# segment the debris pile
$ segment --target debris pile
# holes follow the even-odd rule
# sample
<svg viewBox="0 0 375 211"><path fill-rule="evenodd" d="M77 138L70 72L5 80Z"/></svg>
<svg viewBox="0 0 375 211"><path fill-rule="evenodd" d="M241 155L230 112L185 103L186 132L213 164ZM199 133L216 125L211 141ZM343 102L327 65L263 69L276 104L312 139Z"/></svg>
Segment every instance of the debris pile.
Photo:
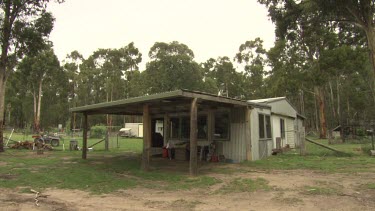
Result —
<svg viewBox="0 0 375 211"><path fill-rule="evenodd" d="M53 147L50 145L42 143L37 143L37 144L33 142L29 141L21 141L19 142L15 142L15 144L10 147L13 149L27 149L32 150L36 149L45 150L53 150Z"/></svg>
<svg viewBox="0 0 375 211"><path fill-rule="evenodd" d="M24 141L22 142L14 142L16 143L12 146L10 147L13 149L28 149L32 150L34 147L34 142L28 141Z"/></svg>

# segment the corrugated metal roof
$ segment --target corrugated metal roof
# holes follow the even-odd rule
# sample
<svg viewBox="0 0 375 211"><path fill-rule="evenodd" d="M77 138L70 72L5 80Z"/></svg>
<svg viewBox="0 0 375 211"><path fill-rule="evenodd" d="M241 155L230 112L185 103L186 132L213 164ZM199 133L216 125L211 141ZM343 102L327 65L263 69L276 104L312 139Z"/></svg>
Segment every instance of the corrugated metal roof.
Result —
<svg viewBox="0 0 375 211"><path fill-rule="evenodd" d="M277 97L275 98L270 98L260 99L252 100L248 100L248 102L259 103L268 103L277 101L286 99L286 97Z"/></svg>
<svg viewBox="0 0 375 211"><path fill-rule="evenodd" d="M129 114L133 113L138 114L142 112L141 107L143 104L148 103L164 101L173 100L177 101L179 100L197 98L201 100L234 105L243 106L256 105L253 103L248 103L247 101L243 100L220 96L212 94L202 92L185 90L182 89L169 92L160 93L156 94L137 97L119 100L117 101L107 102L89 105L79 107L71 108L70 112L80 113L103 114L109 113L114 113L113 109L117 109L117 112L123 111ZM267 105L262 105L267 107Z"/></svg>

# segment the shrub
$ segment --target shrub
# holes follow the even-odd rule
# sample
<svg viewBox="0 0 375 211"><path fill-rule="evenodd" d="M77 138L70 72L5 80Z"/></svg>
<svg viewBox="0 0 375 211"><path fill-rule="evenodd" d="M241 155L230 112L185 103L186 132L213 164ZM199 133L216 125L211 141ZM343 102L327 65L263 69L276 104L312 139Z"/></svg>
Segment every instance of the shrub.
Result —
<svg viewBox="0 0 375 211"><path fill-rule="evenodd" d="M361 147L362 151L366 154L370 154L370 150L372 150L372 145L370 144L363 144Z"/></svg>
<svg viewBox="0 0 375 211"><path fill-rule="evenodd" d="M107 131L107 130L106 126L101 125L98 125L91 127L90 132L90 137L93 138L104 138Z"/></svg>
<svg viewBox="0 0 375 211"><path fill-rule="evenodd" d="M356 130L356 135L361 137L365 136L365 130L364 130L360 128Z"/></svg>

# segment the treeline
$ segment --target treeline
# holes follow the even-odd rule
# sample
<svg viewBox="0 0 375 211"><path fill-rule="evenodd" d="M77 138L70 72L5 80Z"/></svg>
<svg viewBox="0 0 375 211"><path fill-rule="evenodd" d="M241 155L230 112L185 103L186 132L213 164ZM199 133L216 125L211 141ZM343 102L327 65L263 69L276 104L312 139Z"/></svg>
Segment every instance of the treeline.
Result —
<svg viewBox="0 0 375 211"><path fill-rule="evenodd" d="M11 76L7 88L7 110L8 124L18 128L32 127L36 130L48 130L62 123L68 130L81 127L81 117L70 114L68 108L104 102L180 89L196 90L241 99L256 99L270 97L287 96L302 115L307 116L307 129L320 130L319 110L323 102L329 129L343 121L364 120L374 116L373 78L366 48L361 46L341 44L336 33L336 39L334 48L325 50L323 56L315 65L321 67L320 71L311 68L309 61L299 51L297 43L278 41L268 52L264 49L260 38L246 42L240 46L237 54L230 58L225 56L199 63L194 60L194 53L189 47L176 41L169 43L157 42L151 48L148 54L150 59L144 70L139 71L139 65L142 60L142 55L133 42L119 49L99 49L86 59L77 51L70 53L60 64L52 49L48 49L33 57L25 57ZM136 121L130 118L125 119L121 116L99 116L90 117L90 125L103 124L109 126L121 126L126 121Z"/></svg>
<svg viewBox="0 0 375 211"><path fill-rule="evenodd" d="M371 60L373 53L366 31L355 27L355 25L326 18L329 14L320 7L325 1L314 0L306 1L268 0L258 0L268 7L270 19L276 24L276 41L270 50L264 49L262 40L258 38L244 42L235 55L228 55L217 58L211 58L201 63L195 62L194 53L187 45L175 41L170 43L156 42L148 52L149 61L144 69L140 70L139 65L142 60L142 54L133 43L114 49L98 49L85 59L77 50L70 53L63 61L59 61L53 51L53 45L45 39L44 46L33 46L39 50L33 53L25 52L7 68L9 75L6 85L6 96L4 118L7 126L19 128L32 128L36 131L43 130L49 131L62 123L67 130L81 127L81 117L69 113L69 108L91 104L181 89L195 90L240 99L254 99L285 96L292 102L301 115L306 116L306 131L318 131L322 138L326 137L327 130L341 124L355 124L369 122L375 119L375 97L374 64ZM137 121L133 117L111 116L90 116L90 125L102 124L110 126L121 126L126 121ZM47 36L53 26L53 21L50 17L46 23L49 28ZM331 17L342 17L337 14Z"/></svg>

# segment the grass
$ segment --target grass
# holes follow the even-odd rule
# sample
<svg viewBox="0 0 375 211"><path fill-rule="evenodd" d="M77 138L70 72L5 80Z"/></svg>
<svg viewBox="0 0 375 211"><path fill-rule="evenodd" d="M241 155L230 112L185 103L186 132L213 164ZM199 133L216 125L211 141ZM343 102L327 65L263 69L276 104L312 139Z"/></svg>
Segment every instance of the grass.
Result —
<svg viewBox="0 0 375 211"><path fill-rule="evenodd" d="M216 165L211 169L207 169L201 172L201 176L195 177L190 177L187 171L188 167L178 164L166 170L167 162L163 162L151 164L152 170L148 172L140 171L140 161L142 146L142 139L120 139L120 148L115 147L117 140L113 137L110 141L110 151L104 151L104 142L94 146L94 151L88 153L88 160L81 160L81 151L63 151L61 145L51 152L46 152L42 155L36 155L35 151L23 150L15 150L7 149L6 152L0 154L0 188L8 188L13 189L20 188L24 191L30 188L40 190L47 188L76 189L88 191L94 194L109 193L117 190L141 187L162 190L189 190L194 188L207 189L216 184L224 182L214 177L206 176L211 173L220 174L233 174L237 172L246 172L260 170L286 170L307 169L330 173L375 172L375 158L355 150L362 145L358 144L337 144L332 146L352 154L352 156L338 156L330 151L308 143L307 148L308 155L302 157L295 151L290 151L281 155L273 156L263 160L242 163L240 168L224 165ZM262 178L253 179L236 178L221 187L217 193L244 192L250 192L260 190L267 190L271 188L266 180ZM317 184L313 186L306 186L303 193L310 194L337 194L337 187L323 184ZM22 140L22 134L14 134L12 140ZM375 189L375 183L366 184L367 189ZM99 139L88 139L89 145L99 141ZM77 138L80 146L83 140ZM65 138L66 143L71 138ZM319 142L325 143L324 139Z"/></svg>
<svg viewBox="0 0 375 211"><path fill-rule="evenodd" d="M308 142L306 143L307 155L305 156L300 156L298 151L292 150L286 153L280 154L276 156L272 156L262 160L245 162L242 165L257 169L268 170L286 170L307 169L321 171L327 173L344 173L367 172L375 172L375 158L367 155L367 154L356 151L362 145L358 144L338 144L331 146L347 153L353 154L350 156L345 156L339 155L331 151ZM328 144L326 140L317 140L324 144Z"/></svg>
<svg viewBox="0 0 375 211"><path fill-rule="evenodd" d="M303 190L304 189L302 193L308 195L339 195L341 193L340 190L330 187L312 186L304 186Z"/></svg>
<svg viewBox="0 0 375 211"><path fill-rule="evenodd" d="M270 190L270 186L268 185L268 181L262 178L258 178L254 179L247 178L241 179L243 178L234 178L229 184L225 185L216 192L224 194L235 192L253 192L259 190Z"/></svg>
<svg viewBox="0 0 375 211"><path fill-rule="evenodd" d="M367 189L374 189L375 191L375 183L369 183L365 185Z"/></svg>
<svg viewBox="0 0 375 211"><path fill-rule="evenodd" d="M83 160L78 156L66 157L66 153L60 152L54 152L48 155L43 155L43 157L33 157L34 152L17 152L11 151L12 155L4 155L2 161L7 164L0 168L0 187L6 188L29 187L37 190L54 187L64 189L78 189L97 194L112 192L121 189L126 189L138 187L154 188L166 190L187 190L193 188L206 188L221 181L214 178L206 176L201 176L192 178L185 174L177 173L164 172L157 170L146 173L140 170L140 160L136 157L116 156L107 157L94 155L88 160ZM20 155L25 153L31 156Z"/></svg>

